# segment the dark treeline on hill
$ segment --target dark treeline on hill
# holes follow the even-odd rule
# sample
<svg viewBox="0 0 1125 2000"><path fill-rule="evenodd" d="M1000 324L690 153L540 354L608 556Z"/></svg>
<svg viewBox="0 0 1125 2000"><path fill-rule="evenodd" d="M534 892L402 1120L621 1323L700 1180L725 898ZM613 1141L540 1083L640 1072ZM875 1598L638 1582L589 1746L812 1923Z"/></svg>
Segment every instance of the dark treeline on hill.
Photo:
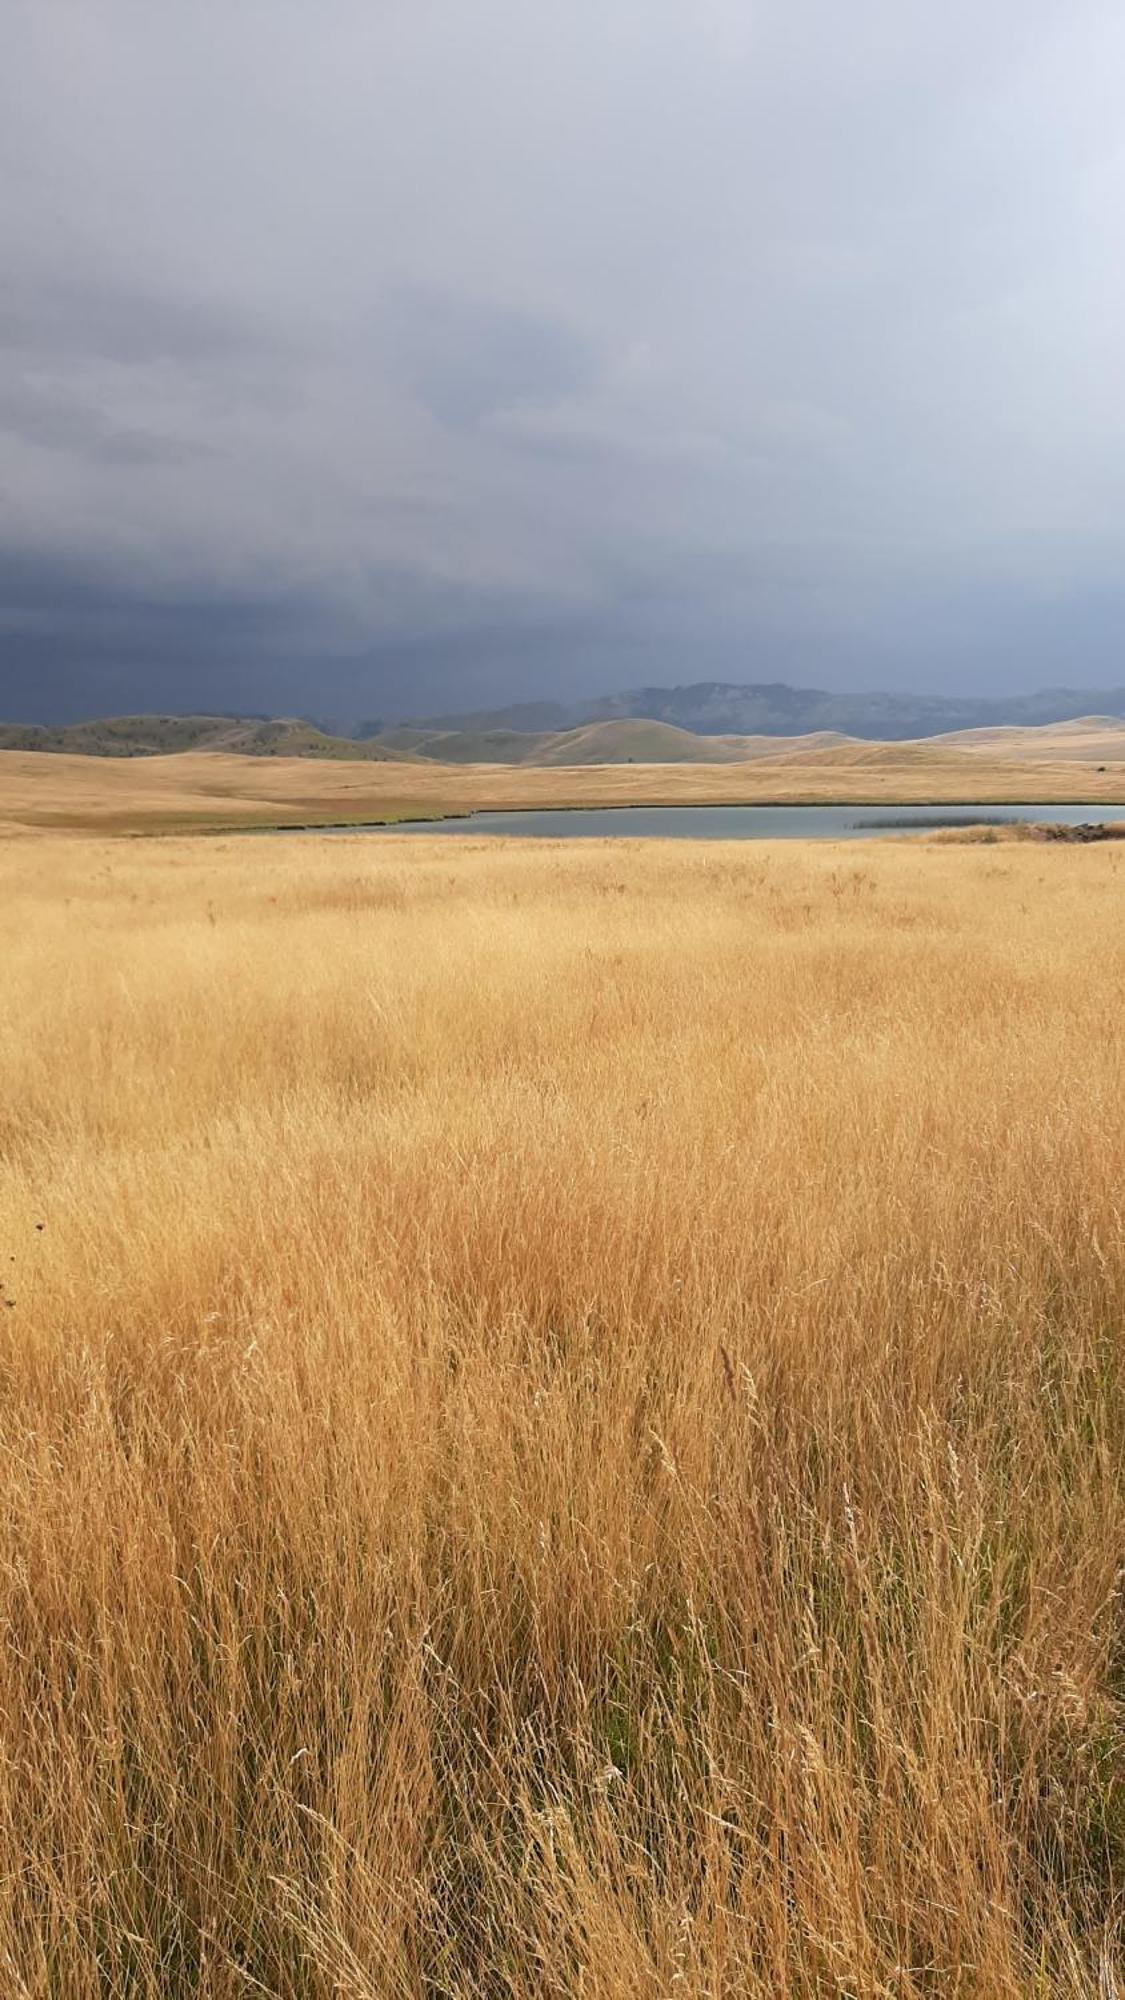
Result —
<svg viewBox="0 0 1125 2000"><path fill-rule="evenodd" d="M700 735L742 734L797 735L827 730L876 741L907 740L956 730L995 726L1033 726L1065 721L1093 713L1125 716L1125 688L1093 690L1048 689L1025 695L986 697L834 692L779 683L749 684L704 682L674 687L645 687L572 704L549 702L518 703L497 709L425 718L415 726L431 729L509 729L523 731L560 730L627 717L662 722Z"/></svg>
<svg viewBox="0 0 1125 2000"><path fill-rule="evenodd" d="M67 725L0 725L0 750L38 751L124 758L166 755L193 750L208 750L263 757L316 757L336 759L388 760L401 758L404 753L384 745L378 738L361 740L335 735L306 718L235 717L224 715L169 715L153 714L98 719Z"/></svg>

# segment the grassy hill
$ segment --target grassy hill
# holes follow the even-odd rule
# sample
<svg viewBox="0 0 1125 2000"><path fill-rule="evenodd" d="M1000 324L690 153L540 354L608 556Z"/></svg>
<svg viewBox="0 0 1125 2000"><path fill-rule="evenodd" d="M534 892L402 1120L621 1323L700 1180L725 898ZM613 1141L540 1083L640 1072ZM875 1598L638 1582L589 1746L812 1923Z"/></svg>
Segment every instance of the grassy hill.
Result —
<svg viewBox="0 0 1125 2000"><path fill-rule="evenodd" d="M555 739L555 732L536 732L508 729L457 731L404 728L385 732L373 740L394 756L418 756L434 762L453 764L492 764L515 765L541 762L541 754Z"/></svg>
<svg viewBox="0 0 1125 2000"><path fill-rule="evenodd" d="M523 731L503 729L428 732L407 729L388 732L379 740L396 754L406 751L438 762L549 766L614 763L733 762L746 754L739 744L720 738L707 738L644 718L624 718L561 731Z"/></svg>
<svg viewBox="0 0 1125 2000"><path fill-rule="evenodd" d="M962 765L971 770L979 761L964 746L952 746L925 739L918 742L875 743L860 741L850 741L828 747L800 747L775 760L811 770L823 767L835 770L924 770L936 768L948 771Z"/></svg>
<svg viewBox="0 0 1125 2000"><path fill-rule="evenodd" d="M724 763L744 760L749 753L742 739L702 736L666 723L635 717L589 724L555 735L537 760L546 765L618 763Z"/></svg>

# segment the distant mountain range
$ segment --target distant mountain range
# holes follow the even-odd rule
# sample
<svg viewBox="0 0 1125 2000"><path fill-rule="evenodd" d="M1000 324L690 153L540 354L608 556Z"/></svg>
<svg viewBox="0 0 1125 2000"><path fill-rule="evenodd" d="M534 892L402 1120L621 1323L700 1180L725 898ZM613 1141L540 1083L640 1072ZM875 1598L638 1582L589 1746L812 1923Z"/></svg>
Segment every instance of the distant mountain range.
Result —
<svg viewBox="0 0 1125 2000"><path fill-rule="evenodd" d="M427 718L415 726L424 732L481 731L555 732L627 717L658 722L700 735L801 735L825 731L876 741L906 740L966 729L995 726L1033 726L1070 720L1093 713L1125 718L1125 687L1109 690L1048 689L1027 695L986 697L834 692L779 683L753 684L702 682L684 686L639 688L573 704L546 702L514 704L503 708Z"/></svg>

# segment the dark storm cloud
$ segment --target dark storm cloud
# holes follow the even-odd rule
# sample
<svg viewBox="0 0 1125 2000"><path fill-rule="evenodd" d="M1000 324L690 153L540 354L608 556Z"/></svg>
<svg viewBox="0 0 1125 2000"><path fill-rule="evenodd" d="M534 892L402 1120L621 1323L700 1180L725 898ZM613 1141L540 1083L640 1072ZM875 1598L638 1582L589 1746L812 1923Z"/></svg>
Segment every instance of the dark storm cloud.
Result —
<svg viewBox="0 0 1125 2000"><path fill-rule="evenodd" d="M358 716L698 676L973 687L1120 679L1117 639L1125 516L1125 416L1119 382L1125 299L1117 252L1125 206L1118 105L1125 17L1099 0L926 4L921 0L713 0L483 1L372 7L367 0L246 0L163 10L136 0L7 0L0 101L0 713L158 705L297 707Z"/></svg>

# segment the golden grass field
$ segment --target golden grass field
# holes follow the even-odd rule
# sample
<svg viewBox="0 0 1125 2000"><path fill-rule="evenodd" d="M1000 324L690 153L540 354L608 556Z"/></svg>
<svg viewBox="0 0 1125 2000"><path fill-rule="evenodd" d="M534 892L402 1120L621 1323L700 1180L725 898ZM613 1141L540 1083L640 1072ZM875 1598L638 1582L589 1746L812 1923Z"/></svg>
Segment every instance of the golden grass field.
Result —
<svg viewBox="0 0 1125 2000"><path fill-rule="evenodd" d="M851 743L823 748L817 738L753 739L757 754L742 762L552 766L375 762L238 755L214 750L127 758L0 750L0 833L16 828L151 832L247 826L373 822L504 807L715 803L918 802L1125 802L1125 724L1093 718L1043 729L982 730L912 743Z"/></svg>
<svg viewBox="0 0 1125 2000"><path fill-rule="evenodd" d="M1 1332L0 1991L27 2000L541 2000L778 2000L778 1996L1104 2000L1120 1991L1125 1860L1125 1349L1124 856L1112 846L544 843L381 837L115 841L15 834L0 845L5 944L0 999Z"/></svg>

